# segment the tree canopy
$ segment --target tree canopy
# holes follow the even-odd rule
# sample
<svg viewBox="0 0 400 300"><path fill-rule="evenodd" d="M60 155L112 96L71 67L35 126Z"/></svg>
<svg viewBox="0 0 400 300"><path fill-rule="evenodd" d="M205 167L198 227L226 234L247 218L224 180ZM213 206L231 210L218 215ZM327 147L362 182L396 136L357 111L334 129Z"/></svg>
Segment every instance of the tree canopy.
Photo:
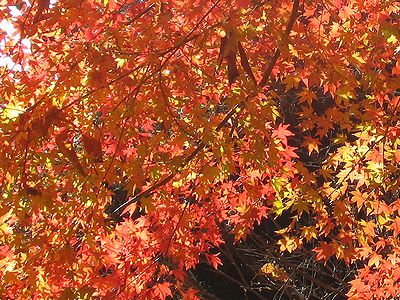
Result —
<svg viewBox="0 0 400 300"><path fill-rule="evenodd" d="M224 244L234 248L247 244L255 226L269 224L274 239L257 238L267 257L266 244L273 242L280 256L293 257L302 253L326 268L333 260L352 272L338 294L353 299L394 299L400 292L400 61L400 5L397 1L375 0L212 0L116 0L14 1L0 0L0 65L1 71L0 182L2 199L0 203L0 294L9 299L192 299L207 298L207 291L190 279L191 272L206 262L217 270L221 268ZM295 273L332 292L333 288L316 275L289 264L280 266L271 261L264 261L252 276L263 276L296 287ZM291 293L301 300L308 296L298 289ZM263 291L252 291L253 296L263 299ZM252 288L239 278L240 287Z"/></svg>

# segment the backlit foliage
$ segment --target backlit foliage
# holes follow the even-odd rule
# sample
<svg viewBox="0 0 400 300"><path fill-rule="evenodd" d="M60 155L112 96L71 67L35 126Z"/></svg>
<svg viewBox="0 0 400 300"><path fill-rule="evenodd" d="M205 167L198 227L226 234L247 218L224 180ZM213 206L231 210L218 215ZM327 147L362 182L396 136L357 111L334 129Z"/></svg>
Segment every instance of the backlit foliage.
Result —
<svg viewBox="0 0 400 300"><path fill-rule="evenodd" d="M187 271L203 260L216 268L222 263L216 249L224 243L223 231L229 231L238 243L250 234L255 224L290 213L290 224L278 230L280 251L292 253L300 249L310 249L315 258L325 262L334 257L359 269L347 294L352 299L390 299L400 294L400 186L400 61L400 4L395 1L373 0L272 0L168 0L121 0L11 1L2 0L0 10L1 121L0 134L0 256L1 294L12 299L89 299L94 296L109 299L164 299L169 296L197 299L201 294L187 281ZM281 281L291 280L283 267L267 262L259 273Z"/></svg>

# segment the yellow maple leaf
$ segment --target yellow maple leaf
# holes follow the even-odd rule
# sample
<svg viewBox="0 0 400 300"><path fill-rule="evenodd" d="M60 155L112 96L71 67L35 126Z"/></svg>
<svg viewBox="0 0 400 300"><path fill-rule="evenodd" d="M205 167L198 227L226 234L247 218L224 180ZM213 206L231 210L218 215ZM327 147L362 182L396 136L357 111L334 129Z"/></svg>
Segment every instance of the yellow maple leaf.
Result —
<svg viewBox="0 0 400 300"><path fill-rule="evenodd" d="M297 237L290 237L286 235L285 235L277 242L280 246L280 249L283 253L283 251L287 251L290 253L291 253L295 250L301 246L301 242L299 238Z"/></svg>
<svg viewBox="0 0 400 300"><path fill-rule="evenodd" d="M289 277L285 270L281 267L275 263L271 262L268 262L263 265L260 270L261 274L272 277L274 279L276 279L281 281L285 281L290 278Z"/></svg>
<svg viewBox="0 0 400 300"><path fill-rule="evenodd" d="M319 153L319 147L321 144L321 142L317 139L313 138L309 136L306 136L304 142L303 141L303 146L306 146L308 149L309 156L314 150L317 153Z"/></svg>
<svg viewBox="0 0 400 300"><path fill-rule="evenodd" d="M307 227L303 227L302 230L301 237L305 238L308 242L312 240L317 238L317 232L315 227L313 226L305 226Z"/></svg>
<svg viewBox="0 0 400 300"><path fill-rule="evenodd" d="M382 259L381 255L377 254L379 253L373 252L371 255L371 256L368 262L368 266L373 266L374 264L377 268L379 266Z"/></svg>

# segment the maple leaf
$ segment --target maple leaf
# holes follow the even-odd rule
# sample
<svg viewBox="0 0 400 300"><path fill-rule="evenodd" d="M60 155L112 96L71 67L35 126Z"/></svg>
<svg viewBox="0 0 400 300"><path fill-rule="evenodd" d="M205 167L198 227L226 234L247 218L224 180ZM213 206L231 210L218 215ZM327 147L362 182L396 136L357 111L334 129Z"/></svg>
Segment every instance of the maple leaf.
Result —
<svg viewBox="0 0 400 300"><path fill-rule="evenodd" d="M350 281L351 286L351 290L349 291L350 299L359 299L357 298L352 298L352 294L353 295L356 297L361 293L368 291L368 287L367 287L364 282L361 278L357 278L355 279Z"/></svg>
<svg viewBox="0 0 400 300"><path fill-rule="evenodd" d="M318 247L314 248L313 251L317 253L315 257L319 260L323 260L325 262L332 256L335 254L337 249L336 248L334 245L326 243L327 242L321 242Z"/></svg>
<svg viewBox="0 0 400 300"><path fill-rule="evenodd" d="M292 204L291 209L293 212L295 211L297 215L301 215L303 212L307 212L310 210L310 206L308 202L300 199L296 199L298 200L294 201L293 206Z"/></svg>
<svg viewBox="0 0 400 300"><path fill-rule="evenodd" d="M269 276L277 280L284 281L288 280L289 276L288 275L283 268L276 264L272 263L266 263L261 267L260 272L264 275Z"/></svg>
<svg viewBox="0 0 400 300"><path fill-rule="evenodd" d="M152 198L141 198L141 200L140 200L142 208L144 208L147 213L151 212L155 210L155 207L153 203Z"/></svg>
<svg viewBox="0 0 400 300"><path fill-rule="evenodd" d="M317 99L317 97L315 93L314 92L307 89L304 89L300 94L300 102L306 102L310 105L311 105L313 101Z"/></svg>
<svg viewBox="0 0 400 300"><path fill-rule="evenodd" d="M309 243L315 243L315 257L324 261L336 254L329 266L337 271L336 278L359 270L348 294L351 299L379 299L398 296L398 217L398 164L400 160L398 110L399 43L397 18L400 8L394 0L378 6L375 1L328 1L323 5L315 1L277 1L271 6L248 0L177 1L58 1L53 8L49 0L7 2L0 0L1 29L0 66L2 70L0 144L0 183L2 199L0 203L0 261L1 291L3 298L89 298L95 296L111 299L161 299L173 296L199 299L195 291L187 288L187 272L197 272L198 259L224 244L224 257L229 258L237 249L285 259L280 260L282 266L268 262L260 272L278 280L286 280L292 255L298 260L310 261ZM349 277L338 278L333 290L321 268L308 265L319 281L310 279L319 294L345 298L341 293ZM236 255L226 261L213 254L208 259L215 269L223 262L235 265ZM107 212L120 206L119 218L110 218ZM271 253L265 253L265 243L280 245ZM250 260L243 255L239 266L249 269ZM298 290L306 291L305 281L297 280ZM224 291L237 290L229 287L239 282L231 281ZM248 236L251 242L233 243ZM271 292L280 289L271 280Z"/></svg>
<svg viewBox="0 0 400 300"><path fill-rule="evenodd" d="M301 78L294 76L287 76L283 81L286 85L286 89L287 91L293 88L298 88L300 81L301 83Z"/></svg>
<svg viewBox="0 0 400 300"><path fill-rule="evenodd" d="M373 252L370 257L369 261L368 262L368 266L372 266L379 267L380 264L382 259L382 256L375 252Z"/></svg>
<svg viewBox="0 0 400 300"><path fill-rule="evenodd" d="M306 226L308 227L303 227L302 230L301 236L307 240L309 242L313 239L317 238L317 232L315 227L311 226Z"/></svg>
<svg viewBox="0 0 400 300"><path fill-rule="evenodd" d="M321 142L317 139L307 136L306 136L304 141L303 144L305 146L308 148L308 153L310 154L314 151L318 153L319 151L319 147L321 144Z"/></svg>
<svg viewBox="0 0 400 300"><path fill-rule="evenodd" d="M390 226L393 230L394 237L395 236L397 236L400 232L400 220L399 218L395 218L394 217L393 222Z"/></svg>
<svg viewBox="0 0 400 300"><path fill-rule="evenodd" d="M367 195L364 193L359 192L361 191L355 190L357 191L353 191L350 193L354 196L351 199L352 201L356 203L359 212L367 198Z"/></svg>
<svg viewBox="0 0 400 300"><path fill-rule="evenodd" d="M375 232L376 225L375 223L370 221L366 222L367 221L361 221L361 225L365 228L364 229L365 234L371 236L375 236L376 233Z"/></svg>
<svg viewBox="0 0 400 300"><path fill-rule="evenodd" d="M172 293L170 287L170 283L166 282L162 282L164 283L159 283L154 286L154 294L160 299L165 299L169 296L172 297Z"/></svg>
<svg viewBox="0 0 400 300"><path fill-rule="evenodd" d="M50 4L50 0L38 0L38 5L36 13L33 20L33 24L34 24L40 21L43 13L49 6Z"/></svg>
<svg viewBox="0 0 400 300"><path fill-rule="evenodd" d="M394 153L394 158L397 163L399 163L400 161L400 150L396 150Z"/></svg>
<svg viewBox="0 0 400 300"><path fill-rule="evenodd" d="M289 125L279 124L278 128L272 131L272 138L278 138L283 144L283 145L287 146L288 140L287 142L287 138L294 135L291 131L290 131L286 129L290 126Z"/></svg>
<svg viewBox="0 0 400 300"><path fill-rule="evenodd" d="M282 153L283 157L284 157L288 160L290 160L294 158L298 158L299 157L295 151L296 149L297 151L297 148L289 146L286 146L283 151Z"/></svg>
<svg viewBox="0 0 400 300"><path fill-rule="evenodd" d="M198 297L198 293L194 288L190 288L184 292L183 296L183 300L199 300L200 298Z"/></svg>
<svg viewBox="0 0 400 300"><path fill-rule="evenodd" d="M300 247L301 243L300 239L297 237L290 237L286 235L284 235L283 238L278 241L278 243L280 246L280 250L283 251L288 251L289 253L293 253L292 252Z"/></svg>
<svg viewBox="0 0 400 300"><path fill-rule="evenodd" d="M215 269L217 269L219 265L222 265L222 262L220 258L219 259L219 254L206 254L206 257L207 259L213 267Z"/></svg>
<svg viewBox="0 0 400 300"><path fill-rule="evenodd" d="M94 138L89 135L83 133L82 138L83 144L85 149L90 156L94 158L96 162L101 162L102 160L102 146L100 140Z"/></svg>

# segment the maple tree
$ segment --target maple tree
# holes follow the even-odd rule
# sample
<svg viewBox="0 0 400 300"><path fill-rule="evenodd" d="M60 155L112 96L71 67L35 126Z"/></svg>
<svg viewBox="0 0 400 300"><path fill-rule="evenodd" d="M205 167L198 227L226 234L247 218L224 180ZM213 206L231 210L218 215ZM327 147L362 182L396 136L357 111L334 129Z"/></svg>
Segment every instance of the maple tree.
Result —
<svg viewBox="0 0 400 300"><path fill-rule="evenodd" d="M266 222L274 227L275 250L287 256L280 265L269 260L257 266L254 276L263 276L296 287L298 275L327 290L352 299L394 299L400 291L400 225L399 221L400 199L400 79L400 4L395 1L363 0L272 0L206 0L134 1L124 0L1 1L0 10L1 121L0 180L2 199L0 203L0 294L11 299L44 298L164 299L170 297L197 299L207 292L190 280L189 272L206 261L219 273L225 246L247 245L256 225ZM340 261L344 269L357 271L349 281L350 289L336 290L295 265L290 255L301 253L320 263L320 271L332 261ZM262 252L271 246L259 236L252 237ZM262 294L253 290L253 294L262 299Z"/></svg>

